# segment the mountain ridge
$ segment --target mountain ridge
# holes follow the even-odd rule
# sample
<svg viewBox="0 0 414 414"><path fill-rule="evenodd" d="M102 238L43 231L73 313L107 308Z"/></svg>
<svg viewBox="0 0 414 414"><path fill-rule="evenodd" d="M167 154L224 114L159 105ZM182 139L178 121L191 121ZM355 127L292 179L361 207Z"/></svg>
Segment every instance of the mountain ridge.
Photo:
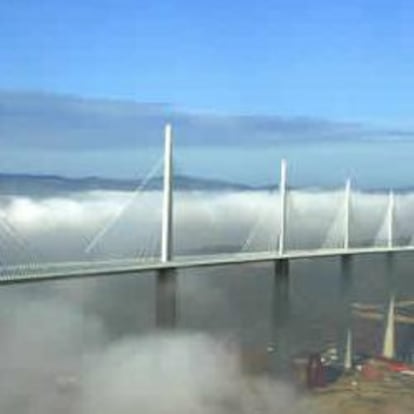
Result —
<svg viewBox="0 0 414 414"><path fill-rule="evenodd" d="M68 177L50 174L39 175L35 174L15 173L0 173L0 194L5 195L52 195L88 191L131 191L135 190L143 183L144 179L130 179L110 178L95 176L79 177ZM254 190L254 188L248 185L210 178L204 178L179 175L174 176L174 185L177 190L188 191L194 190L215 191L223 191L236 190L241 191ZM149 180L143 186L143 190L148 191L156 191L162 189L163 181L162 177L158 176Z"/></svg>
<svg viewBox="0 0 414 414"><path fill-rule="evenodd" d="M23 196L44 197L91 191L134 191L141 186L145 179L132 179L112 178L96 176L70 177L52 174L3 173L0 172L0 196ZM235 182L211 178L180 175L174 175L174 188L179 191L213 191L217 192L234 191L271 191L278 188L277 184L256 186ZM163 176L156 176L145 183L141 191L160 191L163 186ZM310 187L296 186L289 186L290 189L302 189L308 191L325 191L340 190L342 186L314 186ZM389 188L379 187L357 187L356 190L374 193L383 193L388 192ZM414 187L396 187L395 192L404 193L414 192Z"/></svg>

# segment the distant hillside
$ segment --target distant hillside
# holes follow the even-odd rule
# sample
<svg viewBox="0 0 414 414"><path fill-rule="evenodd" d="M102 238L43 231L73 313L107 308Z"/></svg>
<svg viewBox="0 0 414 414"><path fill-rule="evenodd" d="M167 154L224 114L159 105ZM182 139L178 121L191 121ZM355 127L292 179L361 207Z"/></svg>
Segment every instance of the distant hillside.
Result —
<svg viewBox="0 0 414 414"><path fill-rule="evenodd" d="M40 198L80 192L99 190L108 191L132 191L136 189L140 186L140 179L135 180L129 179L114 179L98 177L71 178L54 175L5 174L0 173L0 196L9 196L18 195L36 197ZM176 190L185 191L269 191L277 190L277 184L260 186L253 186L220 180L177 175L174 179L174 186ZM154 191L161 190L163 185L163 181L162 177L155 177L145 184L143 191ZM340 187L336 186L311 187L289 186L290 189L301 189L312 192L340 190ZM378 187L364 188L358 187L358 190L373 193L386 193L390 190L386 188ZM399 193L409 193L414 192L414 187L401 187L394 190Z"/></svg>
<svg viewBox="0 0 414 414"><path fill-rule="evenodd" d="M98 177L70 178L52 175L1 174L0 175L0 195L26 195L42 197L64 193L70 193L96 190L119 191L131 191L137 188L140 184L140 180L112 179ZM185 176L176 176L174 182L175 189L184 191L199 190L209 191L250 190L253 189L246 185L211 179L198 178ZM145 184L144 189L148 191L158 190L162 189L162 177L156 177Z"/></svg>

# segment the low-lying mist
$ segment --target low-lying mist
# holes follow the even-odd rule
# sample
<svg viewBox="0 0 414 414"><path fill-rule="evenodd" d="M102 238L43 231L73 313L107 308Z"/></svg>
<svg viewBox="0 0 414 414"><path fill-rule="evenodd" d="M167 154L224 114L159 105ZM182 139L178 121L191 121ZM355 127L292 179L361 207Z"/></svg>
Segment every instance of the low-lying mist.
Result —
<svg viewBox="0 0 414 414"><path fill-rule="evenodd" d="M290 387L267 376L253 377L245 374L240 359L240 353L236 343L198 333L158 333L109 340L99 320L91 315L87 316L81 307L71 304L59 296L52 299L28 299L24 302L11 297L4 303L6 311L0 317L1 340L0 367L0 411L6 413L54 414L58 413L79 414L99 413L104 414L133 414L137 413L156 414L183 412L201 413L287 413L294 403L294 392Z"/></svg>
<svg viewBox="0 0 414 414"><path fill-rule="evenodd" d="M271 279L257 278L261 270L250 268L243 273L238 269L229 270L247 286L239 286L223 279L222 274L192 275L180 284L179 298L187 304L180 327L175 333L154 332L154 277L134 277L63 281L44 285L8 286L1 290L2 310L0 317L0 413L64 414L207 413L296 413L298 397L292 387L275 379L266 369L253 375L246 369L244 350L231 332L216 328L215 319L225 319L224 328L236 320L242 329L255 332L247 339L260 344L260 358L267 358L266 349L271 323ZM29 197L3 198L0 206L1 226L0 243L1 261L6 264L28 261L44 261L158 256L162 195L157 192L143 192L133 199L131 193L115 192L76 193L70 197L34 199ZM279 199L277 193L261 192L219 193L177 192L174 202L174 241L176 254L201 254L276 249L279 229ZM295 248L335 247L341 245L343 233L344 191L291 191L288 200L288 247ZM317 275L327 293L316 303L310 293L320 299L322 288L297 275L291 300L297 308L293 317L297 326L292 340L301 347L317 341L328 328L330 337L336 335L337 322L331 310L328 321L322 318L330 302L338 303L331 267L319 266ZM352 197L351 244L385 244L388 194L356 193ZM414 194L396 195L395 221L395 240L408 244L414 232ZM356 284L359 293L377 270L367 263ZM314 337L304 340L306 334Z"/></svg>
<svg viewBox="0 0 414 414"><path fill-rule="evenodd" d="M0 241L1 261L5 264L62 260L86 260L134 257L155 258L159 255L161 224L162 194L158 192L143 192L137 195L124 192L96 192L76 193L72 196L37 199L26 197L15 197L3 198L0 207ZM278 193L264 192L176 192L174 202L174 250L176 255L252 251L271 251L276 249L280 225L280 205ZM290 192L288 198L287 233L287 244L290 249L332 248L341 246L343 241L345 208L343 191L295 191ZM354 192L352 197L351 214L351 245L386 245L388 194ZM410 244L414 231L414 194L400 194L396 196L394 220L394 239L397 244Z"/></svg>

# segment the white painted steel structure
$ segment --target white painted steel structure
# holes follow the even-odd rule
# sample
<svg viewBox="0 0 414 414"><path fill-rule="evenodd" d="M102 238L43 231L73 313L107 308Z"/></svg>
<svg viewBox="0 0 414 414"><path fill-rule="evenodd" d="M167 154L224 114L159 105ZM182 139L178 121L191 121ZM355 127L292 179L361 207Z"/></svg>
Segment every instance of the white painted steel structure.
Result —
<svg viewBox="0 0 414 414"><path fill-rule="evenodd" d="M172 224L173 200L172 196L173 192L173 154L172 131L171 125L167 124L165 128L165 141L164 164L164 183L163 206L162 226L161 245L161 261L165 263L171 260L172 256L173 241L172 236Z"/></svg>
<svg viewBox="0 0 414 414"><path fill-rule="evenodd" d="M285 159L282 159L281 163L280 176L280 184L279 188L280 196L280 222L279 245L279 255L283 255L285 248L286 221L287 203L287 194L286 190L287 180L287 164Z"/></svg>
<svg viewBox="0 0 414 414"><path fill-rule="evenodd" d="M388 248L392 248L394 243L394 211L395 209L394 194L391 190L389 194L389 195L387 219L388 235L387 233L387 242Z"/></svg>
<svg viewBox="0 0 414 414"><path fill-rule="evenodd" d="M344 225L344 243L343 245L344 249L348 249L350 245L350 234L351 212L351 181L349 178L346 182L345 191L345 204Z"/></svg>

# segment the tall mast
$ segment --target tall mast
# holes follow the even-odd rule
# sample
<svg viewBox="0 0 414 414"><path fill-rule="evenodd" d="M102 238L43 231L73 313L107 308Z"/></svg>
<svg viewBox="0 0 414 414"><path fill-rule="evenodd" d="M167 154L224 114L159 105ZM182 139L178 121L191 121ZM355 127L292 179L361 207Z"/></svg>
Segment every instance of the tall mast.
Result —
<svg viewBox="0 0 414 414"><path fill-rule="evenodd" d="M344 369L349 371L352 367L352 334L351 329L348 329L347 334L346 343L346 347L344 361Z"/></svg>
<svg viewBox="0 0 414 414"><path fill-rule="evenodd" d="M287 205L286 194L287 172L287 163L285 159L282 159L280 169L280 183L279 187L280 205L280 222L279 245L279 255L283 255L285 248L286 234L285 236L286 228L286 211Z"/></svg>
<svg viewBox="0 0 414 414"><path fill-rule="evenodd" d="M161 252L161 261L164 262L170 261L172 257L173 241L172 235L173 205L173 148L172 129L170 124L165 125L165 141L164 164L163 205L162 218Z"/></svg>
<svg viewBox="0 0 414 414"><path fill-rule="evenodd" d="M384 337L382 355L383 357L391 359L395 358L395 300L394 295L392 295L390 299L388 310L386 317L386 323Z"/></svg>
<svg viewBox="0 0 414 414"><path fill-rule="evenodd" d="M387 219L388 225L388 237L387 244L388 248L392 248L394 244L394 207L395 209L394 195L393 191L390 191L389 195L388 210L388 221Z"/></svg>
<svg viewBox="0 0 414 414"><path fill-rule="evenodd" d="M344 225L344 243L343 245L344 249L348 249L350 245L350 229L351 201L351 180L347 178L345 189L345 204Z"/></svg>

